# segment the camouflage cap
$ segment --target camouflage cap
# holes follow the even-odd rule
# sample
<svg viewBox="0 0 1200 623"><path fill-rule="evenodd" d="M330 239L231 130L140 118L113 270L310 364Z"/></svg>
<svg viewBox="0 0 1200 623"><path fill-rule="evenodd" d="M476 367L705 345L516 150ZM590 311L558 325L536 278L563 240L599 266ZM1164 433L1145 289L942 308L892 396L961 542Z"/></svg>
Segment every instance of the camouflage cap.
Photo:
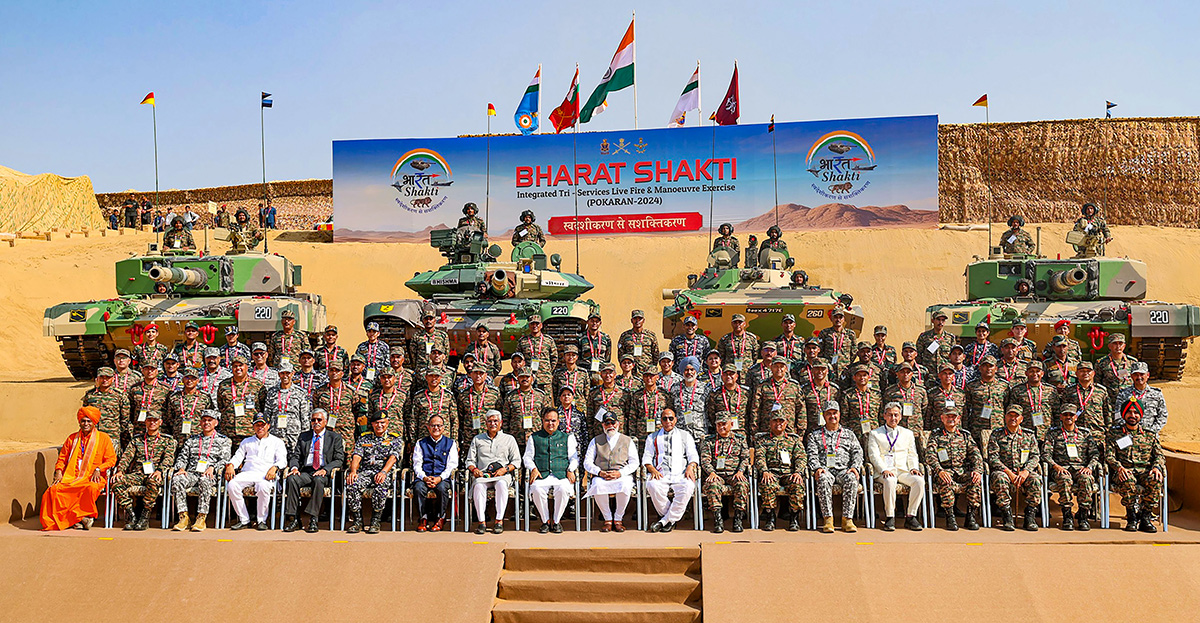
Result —
<svg viewBox="0 0 1200 623"><path fill-rule="evenodd" d="M788 313L783 315L781 322L795 322L796 320L794 314Z"/></svg>
<svg viewBox="0 0 1200 623"><path fill-rule="evenodd" d="M954 406L944 407L941 412L941 415L950 415L961 416L961 410L957 403Z"/></svg>
<svg viewBox="0 0 1200 623"><path fill-rule="evenodd" d="M1121 333L1110 333L1107 339L1108 339L1109 343L1113 343L1117 342L1126 343L1126 336Z"/></svg>
<svg viewBox="0 0 1200 623"><path fill-rule="evenodd" d="M327 325L322 332L329 333L338 333L338 328L334 325ZM379 324L375 323L377 325Z"/></svg>
<svg viewBox="0 0 1200 623"><path fill-rule="evenodd" d="M220 357L220 350L215 347L207 347L204 351L204 358L213 357Z"/></svg>
<svg viewBox="0 0 1200 623"><path fill-rule="evenodd" d="M1076 369L1079 370L1085 369L1088 370L1094 370L1094 364L1089 361L1082 361L1076 364Z"/></svg>
<svg viewBox="0 0 1200 623"><path fill-rule="evenodd" d="M871 373L871 365L864 363L859 363L851 366L850 371L852 375L856 374L860 372Z"/></svg>
<svg viewBox="0 0 1200 623"><path fill-rule="evenodd" d="M487 366L478 363L471 366L469 372L472 373L477 373L477 372L487 374L488 370Z"/></svg>
<svg viewBox="0 0 1200 623"><path fill-rule="evenodd" d="M883 325L874 326L873 335L879 335L881 334L886 335L888 332L888 328Z"/></svg>
<svg viewBox="0 0 1200 623"><path fill-rule="evenodd" d="M913 364L909 362L905 361L896 366L897 371L902 370L910 371L910 372L914 370Z"/></svg>
<svg viewBox="0 0 1200 623"><path fill-rule="evenodd" d="M577 346L573 344L567 344L563 349L563 354L573 353L574 354L579 354L579 350Z"/></svg>
<svg viewBox="0 0 1200 623"><path fill-rule="evenodd" d="M845 316L845 309L840 305L839 305L834 307L834 308L831 312L830 317Z"/></svg>
<svg viewBox="0 0 1200 623"><path fill-rule="evenodd" d="M368 322L365 328L365 331L369 332L373 331L378 332L380 331L380 326L378 322L372 321L373 322ZM432 313L424 315L424 317L432 317Z"/></svg>
<svg viewBox="0 0 1200 623"><path fill-rule="evenodd" d="M111 377L116 375L115 371L112 367L104 366L98 369L96 373L96 377L102 377L107 376Z"/></svg>
<svg viewBox="0 0 1200 623"><path fill-rule="evenodd" d="M872 346L867 342L863 341L859 341L856 345L856 350L870 350Z"/></svg>
<svg viewBox="0 0 1200 623"><path fill-rule="evenodd" d="M772 366L779 365L790 366L791 362L787 357L776 357L771 363Z"/></svg>
<svg viewBox="0 0 1200 623"><path fill-rule="evenodd" d="M439 377L443 376L442 370L438 367L434 366L429 366L424 369L424 376L434 376ZM517 376L522 376L531 374L528 369L523 369Z"/></svg>
<svg viewBox="0 0 1200 623"><path fill-rule="evenodd" d="M181 376L185 378L190 377L195 378L199 378L200 375L198 370L193 367L189 367L184 369Z"/></svg>
<svg viewBox="0 0 1200 623"><path fill-rule="evenodd" d="M1018 346L1018 341L1012 337L1008 337L1001 340L1000 345L1001 347L1008 346Z"/></svg>
<svg viewBox="0 0 1200 623"><path fill-rule="evenodd" d="M1068 345L1068 340L1066 336L1056 335L1051 339L1050 344L1053 346L1057 346L1061 345L1064 346Z"/></svg>
<svg viewBox="0 0 1200 623"><path fill-rule="evenodd" d="M600 365L600 372L611 371L616 371L617 366L611 362L605 362Z"/></svg>
<svg viewBox="0 0 1200 623"><path fill-rule="evenodd" d="M980 366L985 365L991 365L993 366L997 364L996 358L992 355L986 355L980 360L979 364Z"/></svg>
<svg viewBox="0 0 1200 623"><path fill-rule="evenodd" d="M642 377L653 376L657 376L658 374L657 370L647 367L641 374Z"/></svg>
<svg viewBox="0 0 1200 623"><path fill-rule="evenodd" d="M1016 327L1018 326L1025 327L1026 323L1022 317L1019 317L1011 322L1011 327Z"/></svg>
<svg viewBox="0 0 1200 623"><path fill-rule="evenodd" d="M538 315L532 315L527 321L528 324L543 324L543 319Z"/></svg>
<svg viewBox="0 0 1200 623"><path fill-rule="evenodd" d="M840 412L841 408L838 402L834 400L830 400L824 403L824 412L828 412L835 411Z"/></svg>
<svg viewBox="0 0 1200 623"><path fill-rule="evenodd" d="M588 320L594 318L598 319L602 319L602 317L599 308L592 308L588 315Z"/></svg>
<svg viewBox="0 0 1200 623"><path fill-rule="evenodd" d="M260 342L255 342L251 348L251 352L253 353L261 351L265 352L269 351L267 347L264 343Z"/></svg>
<svg viewBox="0 0 1200 623"><path fill-rule="evenodd" d="M395 369L389 366L385 366L378 371L378 376L381 378L387 376L395 376L396 374Z"/></svg>
<svg viewBox="0 0 1200 623"><path fill-rule="evenodd" d="M771 421L778 420L787 420L787 416L782 409L778 410L772 411L770 419Z"/></svg>
<svg viewBox="0 0 1200 623"><path fill-rule="evenodd" d="M719 411L715 417L715 423L725 423L732 422L736 417L734 414L728 411Z"/></svg>
<svg viewBox="0 0 1200 623"><path fill-rule="evenodd" d="M940 309L933 312L931 316L932 319L936 319L941 318L945 319L949 317L947 313L943 310Z"/></svg>
<svg viewBox="0 0 1200 623"><path fill-rule="evenodd" d="M239 333L239 328L235 325L231 325L226 327L224 332L226 336L237 334Z"/></svg>
<svg viewBox="0 0 1200 623"><path fill-rule="evenodd" d="M956 370L954 366L948 363L941 363L938 368L939 375L942 372L949 371L953 372Z"/></svg>
<svg viewBox="0 0 1200 623"><path fill-rule="evenodd" d="M142 369L150 368L157 369L159 366L157 361L153 359L148 359L145 361L141 361L139 367Z"/></svg>
<svg viewBox="0 0 1200 623"><path fill-rule="evenodd" d="M1078 415L1078 408L1072 403L1067 402L1061 405L1059 409L1059 414L1062 415Z"/></svg>
<svg viewBox="0 0 1200 623"><path fill-rule="evenodd" d="M1130 372L1133 374L1149 374L1149 368L1147 363L1139 361L1132 364Z"/></svg>
<svg viewBox="0 0 1200 623"><path fill-rule="evenodd" d="M295 369L293 365L290 361L284 360L279 363L276 369L278 373L292 373Z"/></svg>
<svg viewBox="0 0 1200 623"><path fill-rule="evenodd" d="M809 338L805 343L805 346L815 346L820 347L821 343L820 339L814 335L814 336Z"/></svg>
<svg viewBox="0 0 1200 623"><path fill-rule="evenodd" d="M958 343L954 343L950 348L948 352L952 352L956 350L961 351L965 351L964 347L960 344Z"/></svg>
<svg viewBox="0 0 1200 623"><path fill-rule="evenodd" d="M760 346L760 350L767 350L778 351L777 343L770 341L764 341Z"/></svg>
<svg viewBox="0 0 1200 623"><path fill-rule="evenodd" d="M823 358L818 358L811 363L811 367L815 369L822 368L829 369L830 365L828 361Z"/></svg>
<svg viewBox="0 0 1200 623"><path fill-rule="evenodd" d="M436 315L432 307L427 307L422 310L422 317L421 315L422 320L426 318L435 318Z"/></svg>
<svg viewBox="0 0 1200 623"><path fill-rule="evenodd" d="M344 369L342 361L340 358L335 358L327 363L327 369L336 369L340 371Z"/></svg>
<svg viewBox="0 0 1200 623"><path fill-rule="evenodd" d="M631 352L628 352L622 355L621 355L619 360L622 362L629 361L636 361L636 359Z"/></svg>
<svg viewBox="0 0 1200 623"><path fill-rule="evenodd" d="M282 319L291 319L296 320L296 315L294 311L290 309L285 309L281 312L280 317Z"/></svg>
<svg viewBox="0 0 1200 623"><path fill-rule="evenodd" d="M723 365L722 370L724 372L738 372L738 369L735 363L727 363Z"/></svg>
<svg viewBox="0 0 1200 623"><path fill-rule="evenodd" d="M1041 361L1035 360L1031 360L1026 363L1026 370L1033 368L1040 370L1044 370L1044 367Z"/></svg>
<svg viewBox="0 0 1200 623"><path fill-rule="evenodd" d="M129 350L122 348L116 350L114 354L114 358L123 356L126 357L131 357L131 354Z"/></svg>
<svg viewBox="0 0 1200 623"><path fill-rule="evenodd" d="M684 324L690 324L694 325L698 324L698 319L694 316L690 315L686 315L683 320Z"/></svg>
<svg viewBox="0 0 1200 623"><path fill-rule="evenodd" d="M201 411L200 418L211 418L219 422L221 418L221 415L219 411L214 409L206 409Z"/></svg>
<svg viewBox="0 0 1200 623"><path fill-rule="evenodd" d="M178 362L179 360L177 356L174 351L168 351L162 358L163 362L169 361Z"/></svg>
<svg viewBox="0 0 1200 623"><path fill-rule="evenodd" d="M917 350L915 343L910 341L905 341L902 345L902 351L911 349L912 350Z"/></svg>
<svg viewBox="0 0 1200 623"><path fill-rule="evenodd" d="M237 363L245 364L249 365L249 359L245 355L239 354L232 357L232 363L236 364Z"/></svg>
<svg viewBox="0 0 1200 623"><path fill-rule="evenodd" d="M356 353L349 358L350 363L361 363L366 364L366 360L364 356L360 354Z"/></svg>
<svg viewBox="0 0 1200 623"><path fill-rule="evenodd" d="M184 330L199 330L199 324L194 321L190 321L185 324Z"/></svg>
<svg viewBox="0 0 1200 623"><path fill-rule="evenodd" d="M154 419L159 419L159 420L163 419L162 413L160 411L150 410L147 411L145 416L147 420Z"/></svg>
<svg viewBox="0 0 1200 623"><path fill-rule="evenodd" d="M745 322L746 318L744 314L736 313L731 317L731 322Z"/></svg>
<svg viewBox="0 0 1200 623"><path fill-rule="evenodd" d="M662 362L663 360L674 361L674 355L669 351L663 351L659 353L658 361Z"/></svg>
<svg viewBox="0 0 1200 623"><path fill-rule="evenodd" d="M1013 403L1007 407L1005 413L1015 413L1019 415L1024 415L1024 408L1021 404L1017 403Z"/></svg>
<svg viewBox="0 0 1200 623"><path fill-rule="evenodd" d="M631 311L631 318L645 318L645 314L643 310L635 309Z"/></svg>

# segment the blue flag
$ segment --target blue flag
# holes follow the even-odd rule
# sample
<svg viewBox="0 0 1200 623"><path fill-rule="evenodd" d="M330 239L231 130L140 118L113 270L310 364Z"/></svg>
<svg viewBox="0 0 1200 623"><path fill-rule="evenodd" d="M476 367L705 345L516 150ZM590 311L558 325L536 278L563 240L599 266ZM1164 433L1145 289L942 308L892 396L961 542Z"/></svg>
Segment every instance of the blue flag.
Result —
<svg viewBox="0 0 1200 623"><path fill-rule="evenodd" d="M538 130L540 79L540 65L538 70L523 96L514 116L515 123L522 134L528 135Z"/></svg>

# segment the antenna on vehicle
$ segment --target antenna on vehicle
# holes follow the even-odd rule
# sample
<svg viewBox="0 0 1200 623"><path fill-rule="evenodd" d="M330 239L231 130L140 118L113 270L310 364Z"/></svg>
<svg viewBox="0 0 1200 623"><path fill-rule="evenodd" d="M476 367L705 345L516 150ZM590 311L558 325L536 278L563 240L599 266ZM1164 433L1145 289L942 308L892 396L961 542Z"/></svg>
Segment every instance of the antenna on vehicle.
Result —
<svg viewBox="0 0 1200 623"><path fill-rule="evenodd" d="M204 229L204 256L208 256L209 254L208 228L206 226Z"/></svg>

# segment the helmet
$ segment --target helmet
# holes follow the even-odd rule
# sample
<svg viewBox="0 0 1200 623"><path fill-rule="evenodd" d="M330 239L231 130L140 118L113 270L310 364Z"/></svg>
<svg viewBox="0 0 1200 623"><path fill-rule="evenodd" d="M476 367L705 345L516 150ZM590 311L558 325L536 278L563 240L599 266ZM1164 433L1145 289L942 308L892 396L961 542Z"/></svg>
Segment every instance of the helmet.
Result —
<svg viewBox="0 0 1200 623"><path fill-rule="evenodd" d="M175 216L172 220L172 226L183 227L184 223L183 218L179 216Z"/></svg>
<svg viewBox="0 0 1200 623"><path fill-rule="evenodd" d="M235 214L235 219L239 220L244 216L247 220L249 217L248 212L243 208L239 208Z"/></svg>
<svg viewBox="0 0 1200 623"><path fill-rule="evenodd" d="M469 210L473 213L477 213L477 205L473 202L469 202L464 205L462 210L463 214L468 216L473 215L468 213Z"/></svg>
<svg viewBox="0 0 1200 623"><path fill-rule="evenodd" d="M1095 205L1089 202L1082 205L1081 208L1081 214L1084 216L1091 216L1096 214L1097 210ZM1089 212L1089 207L1090 209L1090 215Z"/></svg>
<svg viewBox="0 0 1200 623"><path fill-rule="evenodd" d="M733 227L730 223L724 223L719 226L718 231L723 235L730 235L734 232Z"/></svg>
<svg viewBox="0 0 1200 623"><path fill-rule="evenodd" d="M531 223L536 220L536 218L532 210L526 210L521 213L520 218L523 223L527 215L531 219Z"/></svg>
<svg viewBox="0 0 1200 623"><path fill-rule="evenodd" d="M776 225L772 225L767 231L767 235L770 237L778 237L782 235L781 229Z"/></svg>
<svg viewBox="0 0 1200 623"><path fill-rule="evenodd" d="M1008 219L1007 223L1010 227L1016 224L1023 227L1025 224L1025 219L1019 215L1013 215Z"/></svg>

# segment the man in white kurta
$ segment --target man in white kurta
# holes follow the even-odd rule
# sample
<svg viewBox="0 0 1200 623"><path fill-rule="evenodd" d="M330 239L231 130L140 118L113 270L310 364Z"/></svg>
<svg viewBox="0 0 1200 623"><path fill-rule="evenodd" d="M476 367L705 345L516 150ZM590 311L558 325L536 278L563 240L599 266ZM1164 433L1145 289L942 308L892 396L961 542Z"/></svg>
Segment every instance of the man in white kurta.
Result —
<svg viewBox="0 0 1200 623"><path fill-rule="evenodd" d="M670 532L686 510L694 493L699 459L694 440L690 434L676 427L676 412L669 408L662 411L660 428L646 439L642 460L647 470L647 490L661 519L650 527L651 532ZM668 498L668 493L674 493L673 501Z"/></svg>
<svg viewBox="0 0 1200 623"><path fill-rule="evenodd" d="M486 497L488 488L493 487L496 513L492 533L499 534L503 532L503 522L508 500L508 493L513 480L511 474L517 470L521 460L516 440L513 436L501 431L502 415L498 410L492 409L486 412L484 419L485 430L472 440L466 459L467 469L474 478L471 488L471 493L479 522L475 530L475 534L484 534L486 529Z"/></svg>
<svg viewBox="0 0 1200 623"><path fill-rule="evenodd" d="M559 415L556 409L546 409L541 416L543 428L528 437L523 463L530 473L529 491L542 523L538 533L552 532L558 534L562 532L560 521L572 493L579 461L575 435L569 435L559 429ZM548 496L550 491L554 492L555 502L554 515L550 515L548 508Z"/></svg>
<svg viewBox="0 0 1200 623"><path fill-rule="evenodd" d="M606 411L603 416L603 433L595 437L589 444L584 461L584 469L592 476L586 495L595 498L605 522L600 532L624 532L623 518L633 487L632 475L638 467L636 441L618 431L619 423L614 414ZM615 513L609 500L615 496L616 507Z"/></svg>
<svg viewBox="0 0 1200 623"><path fill-rule="evenodd" d="M914 436L911 430L900 426L901 407L899 403L891 402L886 405L883 413L884 425L872 430L867 437L868 457L873 466L876 480L881 483L885 514L884 531L895 530L895 510L897 485L902 484L910 488L905 524L906 529L921 531L921 526L916 517L924 496L924 484Z"/></svg>
<svg viewBox="0 0 1200 623"><path fill-rule="evenodd" d="M237 450L226 465L225 475L229 500L239 520L231 529L238 530L254 525L259 530L268 530L266 520L269 511L272 493L278 481L278 474L287 466L287 452L283 440L270 434L270 426L266 415L259 413L253 421L254 435L241 440ZM244 488L254 486L257 503L256 521L251 524L243 493ZM234 471L239 467L240 471L235 476Z"/></svg>

